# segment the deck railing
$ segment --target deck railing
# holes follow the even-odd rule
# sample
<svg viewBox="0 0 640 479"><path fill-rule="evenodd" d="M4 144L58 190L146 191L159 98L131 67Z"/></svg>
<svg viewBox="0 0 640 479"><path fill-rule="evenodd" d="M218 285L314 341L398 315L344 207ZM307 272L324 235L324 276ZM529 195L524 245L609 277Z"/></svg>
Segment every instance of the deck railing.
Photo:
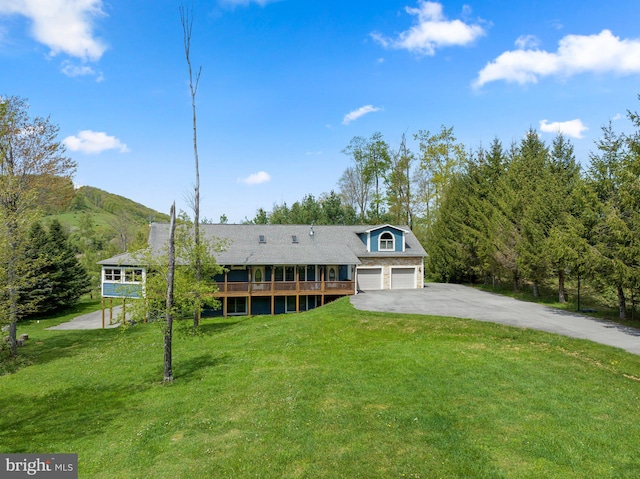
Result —
<svg viewBox="0 0 640 479"><path fill-rule="evenodd" d="M267 281L263 282L221 282L217 283L219 294L234 293L273 293L282 292L316 294L320 294L324 292L331 294L341 294L355 292L355 282L353 281L284 281L278 281L272 282Z"/></svg>

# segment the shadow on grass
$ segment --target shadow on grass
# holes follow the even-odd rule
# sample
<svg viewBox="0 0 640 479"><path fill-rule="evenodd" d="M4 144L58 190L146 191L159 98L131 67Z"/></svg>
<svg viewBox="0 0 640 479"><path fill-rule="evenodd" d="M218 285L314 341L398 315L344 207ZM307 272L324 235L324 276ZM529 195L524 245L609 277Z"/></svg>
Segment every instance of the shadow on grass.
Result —
<svg viewBox="0 0 640 479"><path fill-rule="evenodd" d="M228 362L228 358L227 355L216 357L208 353L197 357L182 361L176 361L173 367L174 377L181 382L189 382L202 379L207 369L221 365Z"/></svg>
<svg viewBox="0 0 640 479"><path fill-rule="evenodd" d="M104 434L109 428L111 423L118 417L132 415L128 405L135 403L130 396L140 392L141 384L129 387L117 386L75 386L55 391L42 397L24 394L11 394L3 395L3 400L0 406L0 446L4 453L30 453L41 452L42 446L63 439L69 442L80 439L87 439Z"/></svg>
<svg viewBox="0 0 640 479"><path fill-rule="evenodd" d="M231 328L240 324L248 319L248 317L243 316L241 317L223 318L209 319L205 322L201 323L199 327L200 331L204 334L213 334Z"/></svg>
<svg viewBox="0 0 640 479"><path fill-rule="evenodd" d="M18 348L18 358L8 358L8 351L2 351L0 358L0 375L14 373L27 366L38 364L45 364L53 360L74 356L87 349L99 348L106 342L112 341L114 337L112 332L105 334L105 331L77 331L62 331L54 333L46 333L46 337L40 337L38 332L32 333L25 346Z"/></svg>

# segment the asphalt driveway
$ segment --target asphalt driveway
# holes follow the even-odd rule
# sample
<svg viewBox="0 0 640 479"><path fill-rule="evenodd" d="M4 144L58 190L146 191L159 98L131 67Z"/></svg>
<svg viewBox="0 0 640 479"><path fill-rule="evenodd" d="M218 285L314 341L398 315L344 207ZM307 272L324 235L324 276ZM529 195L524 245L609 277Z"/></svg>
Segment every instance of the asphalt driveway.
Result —
<svg viewBox="0 0 640 479"><path fill-rule="evenodd" d="M576 338L585 339L623 349L634 354L640 355L640 330L574 313L567 312L548 307L478 290L467 286L451 284L427 283L422 290L398 290L372 291L361 293L351 297L351 303L359 310L420 314L466 318L549 332Z"/></svg>
<svg viewBox="0 0 640 479"><path fill-rule="evenodd" d="M102 329L102 311L98 310L93 312L78 316L67 322L48 328L50 330L77 330L98 329ZM108 307L105 311L105 328L114 328L120 326L120 322L109 324L110 320L109 315L109 311ZM114 321L119 319L122 307L119 305L113 307L113 311L112 316ZM130 316L127 312L127 318Z"/></svg>

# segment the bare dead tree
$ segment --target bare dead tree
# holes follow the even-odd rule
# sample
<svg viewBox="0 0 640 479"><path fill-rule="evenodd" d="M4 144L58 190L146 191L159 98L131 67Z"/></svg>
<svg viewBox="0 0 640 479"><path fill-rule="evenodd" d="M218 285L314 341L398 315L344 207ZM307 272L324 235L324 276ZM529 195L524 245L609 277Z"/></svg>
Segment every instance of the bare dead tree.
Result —
<svg viewBox="0 0 640 479"><path fill-rule="evenodd" d="M201 243L200 234L199 204L200 200L199 161L198 155L197 134L196 95L202 68L203 67L199 67L194 79L190 53L193 24L193 6L187 10L183 5L179 7L183 34L183 39L185 55L188 67L189 77L189 84L192 108L193 144L195 163L195 180L193 201L194 219L194 239L196 251L195 259L196 281L201 282L201 271L202 267L201 263L200 248ZM194 314L194 329L198 327L200 319L200 310L199 306Z"/></svg>
<svg viewBox="0 0 640 479"><path fill-rule="evenodd" d="M164 333L164 378L163 382L172 382L174 378L172 372L172 337L173 315L174 289L175 255L175 229L176 225L175 208L175 202L171 205L170 216L170 230L168 250L167 290L166 299L166 323Z"/></svg>

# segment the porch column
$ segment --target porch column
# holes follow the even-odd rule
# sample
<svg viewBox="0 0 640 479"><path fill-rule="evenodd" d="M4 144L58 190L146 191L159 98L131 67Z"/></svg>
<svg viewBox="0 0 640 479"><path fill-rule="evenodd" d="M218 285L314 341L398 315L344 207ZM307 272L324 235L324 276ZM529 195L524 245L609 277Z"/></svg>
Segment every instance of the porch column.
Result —
<svg viewBox="0 0 640 479"><path fill-rule="evenodd" d="M325 305L324 304L325 283L324 277L325 267L323 266L320 271L321 275L321 306Z"/></svg>
<svg viewBox="0 0 640 479"><path fill-rule="evenodd" d="M295 269L296 287L296 313L300 312L299 311L300 288L299 277L299 269L296 265Z"/></svg>
<svg viewBox="0 0 640 479"><path fill-rule="evenodd" d="M271 270L271 315L275 315L275 266L272 265Z"/></svg>

